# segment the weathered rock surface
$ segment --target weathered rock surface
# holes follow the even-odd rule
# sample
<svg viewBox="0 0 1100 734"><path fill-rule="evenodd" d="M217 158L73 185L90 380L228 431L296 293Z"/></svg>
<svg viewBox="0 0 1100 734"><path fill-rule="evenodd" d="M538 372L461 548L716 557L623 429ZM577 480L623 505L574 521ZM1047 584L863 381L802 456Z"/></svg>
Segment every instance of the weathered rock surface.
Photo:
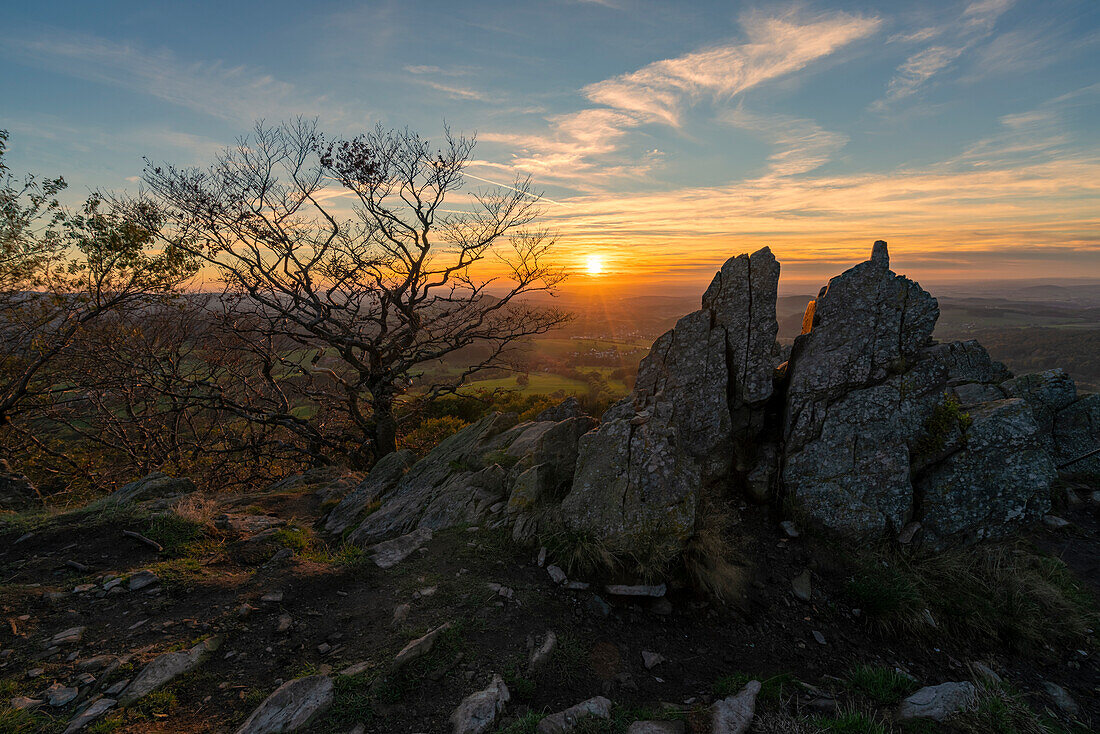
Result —
<svg viewBox="0 0 1100 734"><path fill-rule="evenodd" d="M394 488L407 471L415 462L415 454L407 450L400 450L387 455L378 461L365 479L343 498L326 519L325 530L338 535L355 523L370 504L378 501Z"/></svg>
<svg viewBox="0 0 1100 734"><path fill-rule="evenodd" d="M312 720L330 707L334 699L334 687L331 679L324 675L316 675L289 681L281 685L266 699L259 706L236 732L236 734L275 734L295 731L308 725Z"/></svg>
<svg viewBox="0 0 1100 734"><path fill-rule="evenodd" d="M410 533L375 545L372 550L372 559L379 568L388 569L398 564L432 538L432 531L428 528L418 528Z"/></svg>
<svg viewBox="0 0 1100 734"><path fill-rule="evenodd" d="M732 483L745 483L744 475L757 468L762 454L756 438L763 423L762 406L772 394L772 378L778 359L775 309L779 265L766 247L750 256L742 255L725 262L703 297L702 309L680 319L673 329L658 338L641 365L632 395L613 406L604 415L599 429L582 437L571 493L562 501L562 519L571 530L592 534L613 546L631 550L645 547L658 556L678 552L695 531L697 511L706 492L720 492Z"/></svg>
<svg viewBox="0 0 1100 734"><path fill-rule="evenodd" d="M466 697L453 712L450 718L453 734L481 734L489 730L502 708L510 699L510 693L502 678L495 674L489 686Z"/></svg>
<svg viewBox="0 0 1100 734"><path fill-rule="evenodd" d="M612 703L608 698L598 696L577 704L562 711L550 715L539 722L536 730L538 734L561 734L572 731L582 721L589 718L609 719Z"/></svg>
<svg viewBox="0 0 1100 734"><path fill-rule="evenodd" d="M748 730L751 725L755 712L755 703L761 688L761 682L753 680L748 683L739 693L714 703L711 708L713 734L742 734Z"/></svg>
<svg viewBox="0 0 1100 734"><path fill-rule="evenodd" d="M179 496L195 491L195 484L189 478L175 478L161 472L153 472L147 476L125 485L110 495L107 499L118 504Z"/></svg>
<svg viewBox="0 0 1100 734"><path fill-rule="evenodd" d="M445 623L421 637L411 641L396 655L391 667L395 671L412 661L430 652L438 638L451 627L450 623Z"/></svg>
<svg viewBox="0 0 1100 734"><path fill-rule="evenodd" d="M941 542L948 539L967 542L1004 536L1026 524L1037 522L1050 508L1049 486L1055 475L1054 466L1046 452L1028 404L1020 399L1008 399L981 404L970 412L971 424L966 430L962 448L928 471L917 483L923 500L922 528L932 540Z"/></svg>
<svg viewBox="0 0 1100 734"><path fill-rule="evenodd" d="M1095 480L1100 479L1100 454L1078 460L1100 447L1100 393L1083 395L1076 401L1058 411L1054 416L1053 427L1054 461L1060 472L1071 477L1081 477Z"/></svg>
<svg viewBox="0 0 1100 734"><path fill-rule="evenodd" d="M220 647L221 637L211 637L197 644L189 650L162 654L147 664L123 691L119 699L120 705L127 707L177 677L197 668L211 653Z"/></svg>
<svg viewBox="0 0 1100 734"><path fill-rule="evenodd" d="M953 714L971 708L977 701L977 688L971 682L949 682L922 688L903 700L897 709L897 718L901 721L920 719L929 719L941 722Z"/></svg>
<svg viewBox="0 0 1100 734"><path fill-rule="evenodd" d="M99 698L91 703L89 706L70 720L63 734L74 734L104 715L116 705L117 701L109 698Z"/></svg>

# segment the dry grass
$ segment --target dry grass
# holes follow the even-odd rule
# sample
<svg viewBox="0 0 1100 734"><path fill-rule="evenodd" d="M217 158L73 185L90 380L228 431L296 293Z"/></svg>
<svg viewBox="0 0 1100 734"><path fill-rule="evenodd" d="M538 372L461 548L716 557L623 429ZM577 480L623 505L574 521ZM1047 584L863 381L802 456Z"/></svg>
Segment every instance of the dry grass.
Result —
<svg viewBox="0 0 1100 734"><path fill-rule="evenodd" d="M209 529L214 529L214 518L219 512L217 502L212 497L198 492L194 492L180 499L172 509L180 517Z"/></svg>
<svg viewBox="0 0 1100 734"><path fill-rule="evenodd" d="M865 553L854 556L846 592L853 604L862 608L869 618L890 633L935 639L947 636L960 641L1006 644L1039 651L1059 640L1083 645L1098 620L1095 599L1059 560L1040 554L1022 542L974 546L933 555L909 556L893 552Z"/></svg>
<svg viewBox="0 0 1100 734"><path fill-rule="evenodd" d="M710 510L699 513L704 519L702 525L690 540L684 553L684 566L695 587L725 601L742 597L747 579L745 567L731 562L735 552L728 540L730 521L728 513Z"/></svg>

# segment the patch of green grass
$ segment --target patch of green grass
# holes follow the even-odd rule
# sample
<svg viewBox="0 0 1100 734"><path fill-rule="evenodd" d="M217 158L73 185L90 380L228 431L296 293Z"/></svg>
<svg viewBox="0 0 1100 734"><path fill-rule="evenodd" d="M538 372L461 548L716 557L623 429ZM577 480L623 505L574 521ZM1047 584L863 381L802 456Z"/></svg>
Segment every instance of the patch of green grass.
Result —
<svg viewBox="0 0 1100 734"><path fill-rule="evenodd" d="M165 589L170 591L175 588L185 588L191 586L197 576L201 576L202 566L198 559L189 557L168 560L149 566L149 570L157 575Z"/></svg>
<svg viewBox="0 0 1100 734"><path fill-rule="evenodd" d="M715 681L713 688L715 697L724 698L737 694L752 680L758 680L762 683L758 699L765 702L781 702L785 696L790 695L797 683L793 673L780 673L766 678L745 673L734 673L722 676Z"/></svg>
<svg viewBox="0 0 1100 734"><path fill-rule="evenodd" d="M978 703L974 709L953 716L950 722L952 730L965 734L983 734L987 732L997 732L1001 734L1072 734L1078 731L1084 734L1087 730L1083 728L1075 729L1066 729L1059 722L1046 719L1033 712L1021 695L1009 686L1004 684L987 686L980 689Z"/></svg>
<svg viewBox="0 0 1100 734"><path fill-rule="evenodd" d="M846 676L846 681L850 689L881 704L888 705L896 703L916 689L917 685L909 678L895 670L887 667L864 665L857 665Z"/></svg>
<svg viewBox="0 0 1100 734"><path fill-rule="evenodd" d="M518 667L514 667L506 672L502 676L513 699L522 703L531 702L537 689L537 682L526 677L519 671Z"/></svg>
<svg viewBox="0 0 1100 734"><path fill-rule="evenodd" d="M187 555L191 544L202 539L204 534L202 524L186 519L174 513L161 513L148 516L139 532L162 546L166 555L173 556Z"/></svg>
<svg viewBox="0 0 1100 734"><path fill-rule="evenodd" d="M536 734L538 723L547 715L534 711L527 711L523 716L507 725L497 728L494 734Z"/></svg>
<svg viewBox="0 0 1100 734"><path fill-rule="evenodd" d="M65 721L61 719L55 719L41 712L30 712L8 708L3 708L0 712L0 734L54 734L63 731L66 725Z"/></svg>
<svg viewBox="0 0 1100 734"><path fill-rule="evenodd" d="M125 723L123 714L119 713L115 713L102 718L88 726L85 730L88 734L110 734L117 731L124 726Z"/></svg>
<svg viewBox="0 0 1100 734"><path fill-rule="evenodd" d="M466 649L464 622L457 622L437 637L434 645L429 653L408 663L394 675L387 676L375 682L371 689L377 701L388 704L398 703L412 690L420 685L426 679L435 678L443 674L453 663L457 655Z"/></svg>
<svg viewBox="0 0 1100 734"><path fill-rule="evenodd" d="M833 717L818 716L811 719L812 724L824 733L835 734L889 734L886 725L861 712L852 711Z"/></svg>
<svg viewBox="0 0 1100 734"><path fill-rule="evenodd" d="M175 693L167 688L151 692L142 697L130 710L147 719L165 718L178 703Z"/></svg>
<svg viewBox="0 0 1100 734"><path fill-rule="evenodd" d="M917 441L914 447L914 452L916 456L934 457L940 454L946 446L948 441L956 431L964 435L973 422L970 414L962 410L961 405L957 397L953 395L947 395L942 403L936 405L925 423L924 431Z"/></svg>
<svg viewBox="0 0 1100 734"><path fill-rule="evenodd" d="M326 713L311 729L320 732L346 731L360 723L368 723L374 718L373 699L371 691L371 679L366 675L355 675L353 676L337 676L334 680L334 702Z"/></svg>

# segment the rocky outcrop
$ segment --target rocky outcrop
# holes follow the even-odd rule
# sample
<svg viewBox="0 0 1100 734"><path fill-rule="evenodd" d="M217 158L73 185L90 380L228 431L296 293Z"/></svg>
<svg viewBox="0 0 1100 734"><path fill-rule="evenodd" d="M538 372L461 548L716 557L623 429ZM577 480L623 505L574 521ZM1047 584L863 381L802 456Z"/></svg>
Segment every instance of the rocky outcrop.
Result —
<svg viewBox="0 0 1100 734"><path fill-rule="evenodd" d="M1100 456L1087 456L1100 442L1100 397L1077 395L1072 380L1061 370L1014 378L975 340L936 344L931 337L939 314L937 300L915 282L891 271L886 242L875 242L870 259L833 278L808 307L787 363L778 365L776 306L779 265L768 248L727 260L702 296L700 309L685 316L656 340L642 363L632 393L606 411L598 425L569 400L543 412L534 421L519 423L515 415L492 414L459 431L414 464L408 455L390 455L329 515L327 529L365 546L412 532L482 522L511 527L514 540L529 541L548 530L561 531L623 557L645 558L651 565L674 559L709 520L736 498L772 502L796 513L801 522L857 539L902 534L905 543L927 543L935 547L1003 536L1041 518L1050 508L1050 485L1057 469L1100 476Z"/></svg>
<svg viewBox="0 0 1100 734"><path fill-rule="evenodd" d="M221 642L221 637L211 637L197 644L189 650L165 653L157 657L144 668L123 691L119 698L119 704L125 707L133 704L146 695L179 676L189 672L199 666L212 652L217 650Z"/></svg>
<svg viewBox="0 0 1100 734"><path fill-rule="evenodd" d="M1062 379L1003 381L1007 372L975 341L931 345L931 334L939 314L936 301L917 284L890 271L886 243L877 242L871 259L832 279L815 304L807 332L797 338L790 358L784 424L785 458L781 481L784 494L807 520L841 534L862 537L896 533L912 521L920 521L927 539L937 545L1004 535L1023 524L1037 520L1049 509L1049 486L1054 474L1050 457L1050 415L1065 404ZM1029 401L1004 399L1018 393L1030 395Z"/></svg>
<svg viewBox="0 0 1100 734"><path fill-rule="evenodd" d="M599 537L613 548L638 549L661 557L675 554L695 531L698 511L707 493L724 494L734 485L743 484L766 455L757 439L764 422L764 407L772 393L772 379L777 361L775 304L780 266L766 247L750 256L742 255L726 262L704 294L701 309L680 319L672 330L659 337L641 364L633 392L606 412L598 429L582 438L571 491L562 504L562 521L573 530ZM767 482L770 471L756 472L759 481Z"/></svg>

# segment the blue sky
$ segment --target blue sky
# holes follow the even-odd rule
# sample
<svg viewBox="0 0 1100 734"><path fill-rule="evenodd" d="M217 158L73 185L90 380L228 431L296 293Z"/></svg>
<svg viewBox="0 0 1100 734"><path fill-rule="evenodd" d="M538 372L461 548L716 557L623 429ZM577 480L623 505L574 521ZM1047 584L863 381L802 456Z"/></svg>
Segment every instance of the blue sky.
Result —
<svg viewBox="0 0 1100 734"><path fill-rule="evenodd" d="M1100 4L1092 0L984 0L925 3L765 3L543 0L539 2L205 3L23 3L6 8L0 40L0 127L11 130L11 166L68 177L78 195L95 188L135 188L143 158L201 165L260 118L316 117L333 134L353 134L379 122L437 135L443 121L479 137L471 183L488 186L529 174L548 198L547 221L561 233L563 259L578 262L596 252L623 279L701 279L728 255L769 243L791 277L813 279L864 255L873 238L889 239L897 268L932 278L1100 276Z"/></svg>

